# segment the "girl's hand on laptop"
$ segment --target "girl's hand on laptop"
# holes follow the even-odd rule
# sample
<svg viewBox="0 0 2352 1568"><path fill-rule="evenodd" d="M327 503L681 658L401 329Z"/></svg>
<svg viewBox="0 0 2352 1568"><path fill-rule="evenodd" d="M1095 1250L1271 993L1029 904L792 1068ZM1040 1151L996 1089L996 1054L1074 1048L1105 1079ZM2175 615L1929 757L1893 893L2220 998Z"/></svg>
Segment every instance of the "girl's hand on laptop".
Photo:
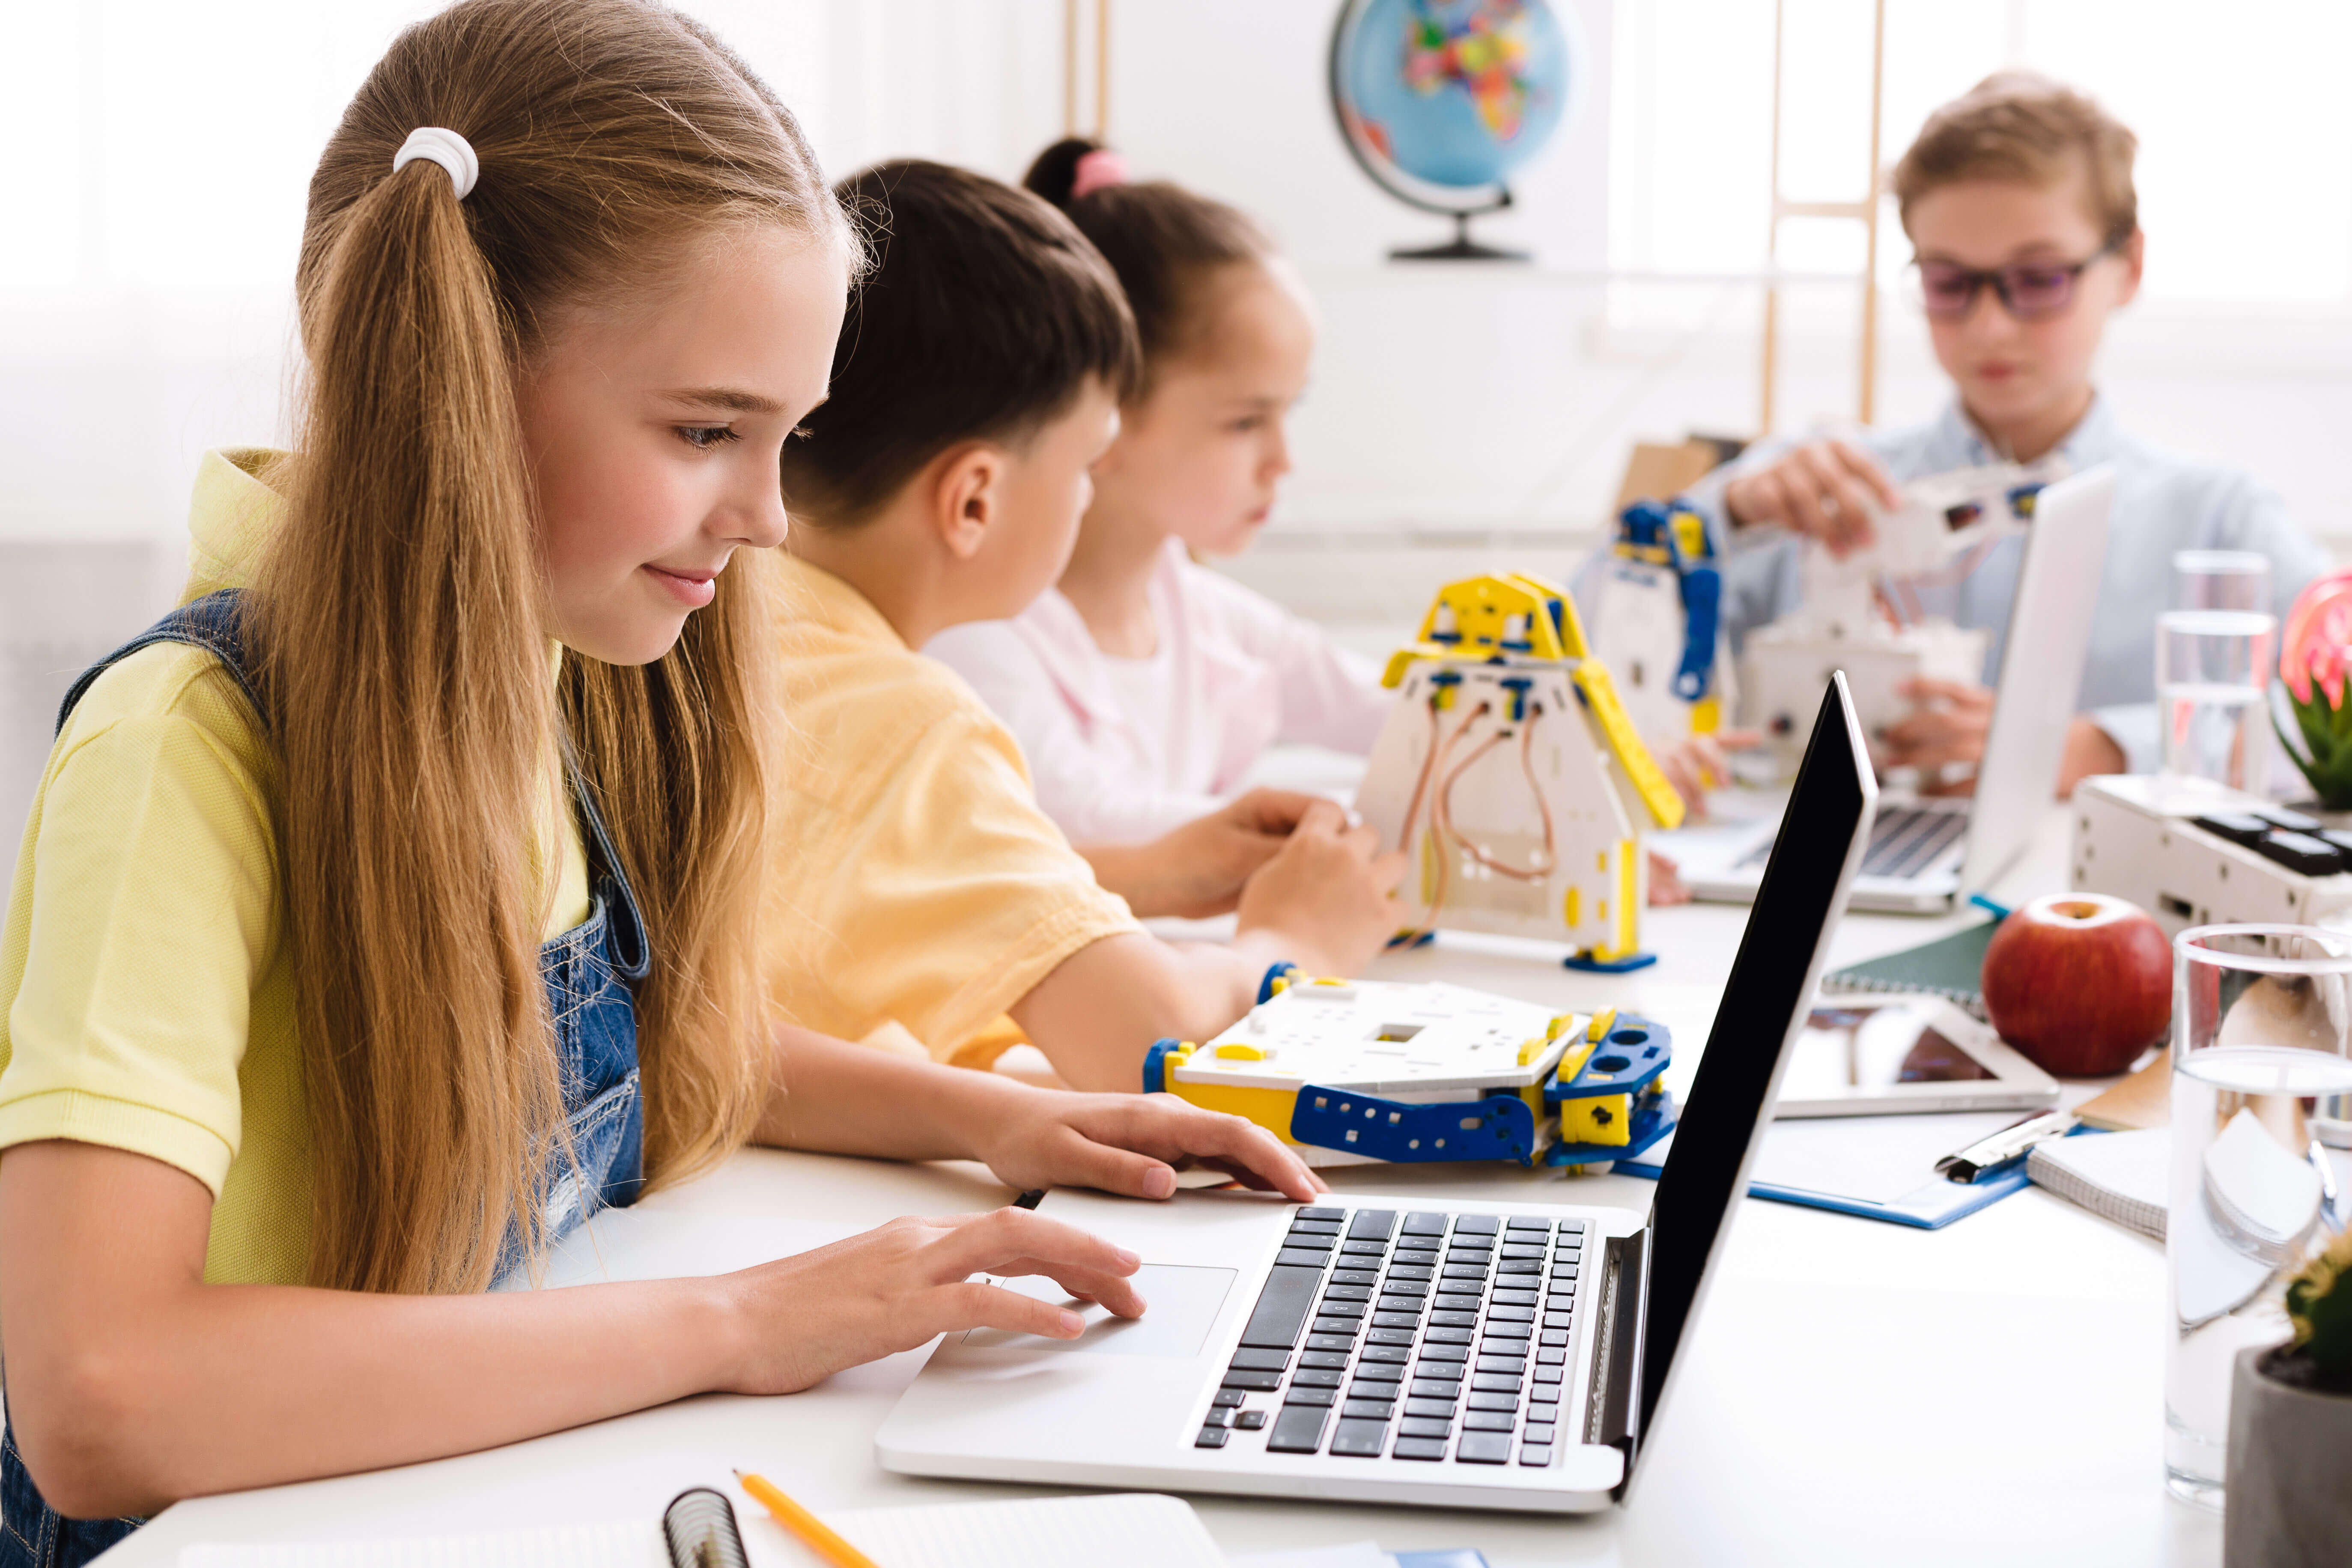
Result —
<svg viewBox="0 0 2352 1568"><path fill-rule="evenodd" d="M1893 510L1904 504L1899 491L1874 457L1845 441L1827 439L1800 445L1779 458L1729 481L1723 490L1724 508L1738 527L1780 526L1820 541L1839 559L1873 542L1872 507Z"/></svg>
<svg viewBox="0 0 2352 1568"><path fill-rule="evenodd" d="M1002 1181L1021 1190L1081 1185L1129 1196L1163 1200L1177 1191L1176 1170L1195 1165L1222 1170L1253 1189L1278 1191L1297 1201L1307 1202L1328 1189L1282 1140L1242 1117L1201 1109L1171 1095L1089 1094L1040 1089L998 1116L981 1133L981 1157Z"/></svg>
<svg viewBox="0 0 2352 1568"><path fill-rule="evenodd" d="M1079 1314L974 1276L1045 1276L1074 1298L1097 1302L1120 1317L1139 1317L1147 1305L1129 1279L1140 1263L1137 1255L1056 1219L1010 1206L976 1214L899 1219L843 1241L714 1280L737 1374L725 1382L728 1391L764 1395L801 1392L835 1372L921 1345L937 1335L982 1326L1068 1341L1084 1331Z"/></svg>

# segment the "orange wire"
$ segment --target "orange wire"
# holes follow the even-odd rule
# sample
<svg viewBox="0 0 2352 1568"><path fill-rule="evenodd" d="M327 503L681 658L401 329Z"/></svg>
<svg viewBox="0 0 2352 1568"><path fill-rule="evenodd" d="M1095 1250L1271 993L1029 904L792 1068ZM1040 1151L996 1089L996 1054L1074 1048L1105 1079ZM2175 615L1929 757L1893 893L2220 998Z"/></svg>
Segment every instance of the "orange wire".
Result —
<svg viewBox="0 0 2352 1568"><path fill-rule="evenodd" d="M1521 881L1540 881L1549 878L1557 866L1555 832L1548 804L1532 770L1531 747L1533 727L1541 709L1533 705L1523 725L1522 770L1534 795L1544 826L1544 841L1538 864L1524 868L1510 865L1497 858L1454 825L1450 795L1460 776L1505 738L1502 731L1490 735L1444 777L1432 803L1433 827L1453 837L1475 862L1498 874ZM1477 713L1488 711L1483 703Z"/></svg>

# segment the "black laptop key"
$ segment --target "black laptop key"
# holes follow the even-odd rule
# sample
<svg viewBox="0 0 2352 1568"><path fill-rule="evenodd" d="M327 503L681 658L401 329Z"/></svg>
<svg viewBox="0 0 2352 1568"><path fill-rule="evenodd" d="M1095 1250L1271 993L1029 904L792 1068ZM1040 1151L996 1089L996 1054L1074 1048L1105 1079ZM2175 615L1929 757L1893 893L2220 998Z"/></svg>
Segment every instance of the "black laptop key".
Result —
<svg viewBox="0 0 2352 1568"><path fill-rule="evenodd" d="M1349 1422L1358 1421L1385 1424L1393 1415L1393 1403L1388 1400L1350 1398L1342 1403L1339 1411L1342 1420L1342 1431Z"/></svg>
<svg viewBox="0 0 2352 1568"><path fill-rule="evenodd" d="M1386 1344L1374 1342L1366 1345L1360 1358L1362 1363L1391 1363L1400 1365L1409 1363L1413 1357L1409 1346Z"/></svg>
<svg viewBox="0 0 2352 1568"><path fill-rule="evenodd" d="M1410 1347L1414 1342L1416 1331L1411 1328L1384 1326L1374 1326L1366 1336L1367 1345L1397 1348Z"/></svg>
<svg viewBox="0 0 2352 1568"><path fill-rule="evenodd" d="M1334 1333L1317 1331L1308 1335L1305 1343L1309 1350L1344 1352L1353 1349L1355 1341L1352 1333L1345 1332Z"/></svg>
<svg viewBox="0 0 2352 1568"><path fill-rule="evenodd" d="M1457 1381L1417 1377L1410 1384L1409 1394L1411 1397L1452 1400L1459 1394L1460 1385Z"/></svg>
<svg viewBox="0 0 2352 1568"><path fill-rule="evenodd" d="M1548 1249L1541 1245L1528 1246L1519 1246L1507 1245L1500 1249L1500 1257L1506 1260L1527 1261L1541 1260L1546 1255Z"/></svg>
<svg viewBox="0 0 2352 1568"><path fill-rule="evenodd" d="M1321 1251L1328 1252L1339 1244L1335 1232L1302 1232L1294 1230L1285 1235L1283 1245L1286 1249Z"/></svg>
<svg viewBox="0 0 2352 1568"><path fill-rule="evenodd" d="M1406 1236L1443 1237L1448 1227L1447 1215L1442 1213L1412 1212L1404 1215L1401 1232Z"/></svg>
<svg viewBox="0 0 2352 1568"><path fill-rule="evenodd" d="M1483 1393L1506 1393L1516 1395L1521 1390L1523 1380L1518 1373L1499 1373L1478 1372L1471 1379L1474 1390Z"/></svg>
<svg viewBox="0 0 2352 1568"><path fill-rule="evenodd" d="M1318 1318L1360 1318L1367 1315L1370 1309L1367 1301L1360 1300L1333 1299L1328 1294L1317 1306Z"/></svg>
<svg viewBox="0 0 2352 1568"><path fill-rule="evenodd" d="M1267 1420L1267 1412L1261 1410L1242 1410L1235 1413L1234 1425L1240 1429L1255 1431L1264 1427Z"/></svg>
<svg viewBox="0 0 2352 1568"><path fill-rule="evenodd" d="M1474 1368L1475 1373L1517 1376L1524 1371L1524 1358L1517 1355L1496 1355L1482 1350Z"/></svg>
<svg viewBox="0 0 2352 1568"><path fill-rule="evenodd" d="M1332 1456L1378 1458L1381 1456L1387 1443L1387 1426L1385 1420L1342 1418L1337 1425L1329 1448Z"/></svg>
<svg viewBox="0 0 2352 1568"><path fill-rule="evenodd" d="M1575 1219L1569 1219L1559 1222L1558 1231L1560 1238L1581 1237L1586 1230L1586 1222Z"/></svg>
<svg viewBox="0 0 2352 1568"><path fill-rule="evenodd" d="M1548 1313L1547 1327L1541 1331L1541 1343L1547 1350L1562 1349L1564 1357L1564 1347L1569 1343L1570 1332L1567 1329L1549 1327Z"/></svg>
<svg viewBox="0 0 2352 1568"><path fill-rule="evenodd" d="M1391 1255L1393 1267L1404 1268L1426 1268L1433 1267L1439 1260L1441 1254L1437 1249L1416 1247L1411 1237L1404 1242L1400 1243Z"/></svg>
<svg viewBox="0 0 2352 1568"><path fill-rule="evenodd" d="M1507 1230L1517 1232L1526 1232L1530 1231L1548 1235L1551 1228L1551 1222L1545 1218L1523 1215L1511 1217L1505 1226Z"/></svg>
<svg viewBox="0 0 2352 1568"><path fill-rule="evenodd" d="M1475 1263L1449 1262L1443 1268L1442 1278L1448 1279L1465 1279L1483 1283L1490 1270L1484 1264Z"/></svg>
<svg viewBox="0 0 2352 1568"><path fill-rule="evenodd" d="M1381 1289L1382 1295L1424 1297L1431 1291L1428 1278L1402 1277L1392 1272Z"/></svg>
<svg viewBox="0 0 2352 1568"><path fill-rule="evenodd" d="M1279 1387L1281 1383L1280 1373L1275 1372L1253 1370L1231 1370L1226 1373L1221 1382L1226 1389L1242 1390L1271 1391Z"/></svg>
<svg viewBox="0 0 2352 1568"><path fill-rule="evenodd" d="M1332 1271L1331 1283L1335 1285L1375 1286L1380 1283L1381 1276L1377 1270L1342 1268Z"/></svg>
<svg viewBox="0 0 2352 1568"><path fill-rule="evenodd" d="M1300 1367L1344 1370L1349 1366L1350 1358L1344 1352L1310 1350L1300 1354L1299 1361Z"/></svg>
<svg viewBox="0 0 2352 1568"><path fill-rule="evenodd" d="M1471 1343L1475 1336L1470 1327L1441 1323L1423 1331L1423 1338L1428 1344L1454 1344L1466 1346Z"/></svg>
<svg viewBox="0 0 2352 1568"><path fill-rule="evenodd" d="M1507 1259L1496 1265L1496 1274L1499 1277L1522 1277L1539 1278L1545 1271L1543 1264L1538 1259Z"/></svg>
<svg viewBox="0 0 2352 1568"><path fill-rule="evenodd" d="M1272 1452L1315 1453L1319 1447L1324 1427L1329 1415L1328 1408L1287 1404L1274 1421L1266 1443L1267 1449Z"/></svg>
<svg viewBox="0 0 2352 1568"><path fill-rule="evenodd" d="M1303 1387L1295 1384L1285 1393L1285 1405L1311 1405L1328 1407L1337 1403L1338 1392L1334 1387Z"/></svg>
<svg viewBox="0 0 2352 1568"><path fill-rule="evenodd" d="M1202 1428L1195 1439L1195 1447L1214 1448L1225 1447L1231 1433L1223 1426L1209 1426Z"/></svg>
<svg viewBox="0 0 2352 1568"><path fill-rule="evenodd" d="M1580 1264L1577 1261L1555 1261L1550 1268L1549 1277L1553 1281L1574 1280L1580 1277Z"/></svg>
<svg viewBox="0 0 2352 1568"><path fill-rule="evenodd" d="M1488 1315L1492 1321L1505 1321L1532 1322L1535 1310L1530 1306L1498 1305L1490 1308Z"/></svg>
<svg viewBox="0 0 2352 1568"><path fill-rule="evenodd" d="M1371 1321L1376 1327L1391 1330L1409 1331L1418 1326L1421 1318L1417 1310L1398 1311L1392 1310L1382 1310L1372 1314Z"/></svg>
<svg viewBox="0 0 2352 1568"><path fill-rule="evenodd" d="M1538 1365L1534 1372L1534 1382L1538 1384L1556 1384L1564 1381L1564 1366L1548 1366Z"/></svg>
<svg viewBox="0 0 2352 1568"><path fill-rule="evenodd" d="M1229 1407L1212 1406L1205 1418L1204 1425L1210 1426L1223 1426L1230 1425L1232 1412Z"/></svg>
<svg viewBox="0 0 2352 1568"><path fill-rule="evenodd" d="M1292 1228L1296 1230L1313 1230L1334 1234L1340 1229L1342 1221L1307 1217L1303 1215L1294 1217Z"/></svg>
<svg viewBox="0 0 2352 1568"><path fill-rule="evenodd" d="M1445 1258L1448 1263L1466 1262L1483 1264L1491 1261L1496 1252L1490 1242L1476 1238L1456 1241L1446 1250Z"/></svg>
<svg viewBox="0 0 2352 1568"><path fill-rule="evenodd" d="M1386 1245L1382 1241L1365 1239L1350 1239L1340 1243L1340 1252L1345 1255L1379 1258L1386 1255Z"/></svg>
<svg viewBox="0 0 2352 1568"><path fill-rule="evenodd" d="M1434 1263L1408 1263L1401 1253L1398 1259L1389 1269L1387 1277L1391 1282L1409 1281L1425 1281L1431 1279L1435 1271Z"/></svg>
<svg viewBox="0 0 2352 1568"><path fill-rule="evenodd" d="M1344 1219L1347 1212L1344 1208L1323 1206L1304 1206L1296 1211L1296 1218L1328 1220L1336 1221Z"/></svg>
<svg viewBox="0 0 2352 1568"><path fill-rule="evenodd" d="M1531 1421L1522 1433L1522 1442L1530 1445L1549 1445L1553 1442L1557 1428L1554 1425Z"/></svg>
<svg viewBox="0 0 2352 1568"><path fill-rule="evenodd" d="M1531 1290L1521 1290L1504 1289L1498 1285L1490 1294L1489 1300L1498 1305L1534 1307L1538 1301L1538 1292Z"/></svg>
<svg viewBox="0 0 2352 1568"><path fill-rule="evenodd" d="M1230 1364L1235 1370L1281 1372L1288 1363L1288 1352L1277 1350L1243 1348L1235 1352Z"/></svg>
<svg viewBox="0 0 2352 1568"><path fill-rule="evenodd" d="M1370 1285L1333 1283L1324 1287L1324 1299L1327 1302L1337 1300L1341 1300L1366 1301L1371 1299L1373 1289Z"/></svg>
<svg viewBox="0 0 2352 1568"><path fill-rule="evenodd" d="M1286 1247L1277 1253L1276 1263L1278 1267L1319 1271L1328 1259L1324 1253L1304 1248Z"/></svg>
<svg viewBox="0 0 2352 1568"><path fill-rule="evenodd" d="M1403 1312L1417 1314L1429 1303L1425 1295L1411 1293L1391 1293L1384 1291L1376 1303L1374 1310L1379 1311Z"/></svg>
<svg viewBox="0 0 2352 1568"><path fill-rule="evenodd" d="M1499 1217L1495 1215L1463 1215L1455 1216L1454 1229L1456 1235L1472 1234L1494 1235L1500 1227Z"/></svg>
<svg viewBox="0 0 2352 1568"><path fill-rule="evenodd" d="M1512 1413L1473 1410L1465 1413L1461 1421L1465 1430L1475 1431L1510 1432L1516 1425L1516 1417Z"/></svg>
<svg viewBox="0 0 2352 1568"><path fill-rule="evenodd" d="M1221 1387L1213 1399L1213 1405L1222 1407L1240 1406L1245 1397L1245 1391L1237 1388Z"/></svg>
<svg viewBox="0 0 2352 1568"><path fill-rule="evenodd" d="M1513 1411L1517 1407L1517 1397L1516 1394L1480 1390L1473 1392L1466 1396L1467 1407L1472 1410L1495 1411Z"/></svg>
<svg viewBox="0 0 2352 1568"><path fill-rule="evenodd" d="M1551 1447L1548 1445L1523 1444L1519 1451L1519 1462L1521 1466L1532 1468L1549 1467L1551 1459Z"/></svg>
<svg viewBox="0 0 2352 1568"><path fill-rule="evenodd" d="M1433 1299L1433 1307L1442 1311L1475 1312L1480 1304L1481 1297L1476 1294L1443 1293Z"/></svg>
<svg viewBox="0 0 2352 1568"><path fill-rule="evenodd" d="M1359 1381L1352 1384L1344 1395L1347 1401L1365 1401L1393 1402L1403 1397L1402 1385L1394 1382Z"/></svg>
<svg viewBox="0 0 2352 1568"><path fill-rule="evenodd" d="M1548 1343L1538 1352L1537 1359L1539 1364L1549 1365L1564 1364L1566 1353L1564 1346L1552 1346L1549 1342L1552 1335L1548 1331L1545 1337Z"/></svg>
<svg viewBox="0 0 2352 1568"><path fill-rule="evenodd" d="M1446 1362L1460 1363L1469 1359L1468 1346L1433 1344L1423 1348L1420 1359L1425 1363Z"/></svg>
<svg viewBox="0 0 2352 1568"><path fill-rule="evenodd" d="M1351 1239L1375 1239L1385 1242L1393 1232L1398 1215L1394 1210L1364 1210L1357 1212L1349 1226L1348 1234Z"/></svg>
<svg viewBox="0 0 2352 1568"><path fill-rule="evenodd" d="M1456 1458L1458 1462L1498 1465L1507 1463L1511 1456L1511 1436L1507 1433L1465 1431L1456 1443Z"/></svg>
<svg viewBox="0 0 2352 1568"><path fill-rule="evenodd" d="M2315 876L2331 875L2344 868L2346 855L2336 846L2301 833L2281 831L2271 833L2252 846L2256 853L2299 874Z"/></svg>
<svg viewBox="0 0 2352 1568"><path fill-rule="evenodd" d="M1354 1334L1363 1326L1358 1319L1342 1316L1318 1316L1312 1324L1313 1333L1316 1337L1344 1338L1352 1346Z"/></svg>
<svg viewBox="0 0 2352 1568"><path fill-rule="evenodd" d="M1399 1436L1391 1451L1395 1458L1428 1461L1443 1460L1446 1450L1446 1440L1441 1437Z"/></svg>
<svg viewBox="0 0 2352 1568"><path fill-rule="evenodd" d="M1455 1413L1454 1402L1449 1399L1408 1397L1403 1404L1404 1415L1414 1418L1451 1420Z"/></svg>
<svg viewBox="0 0 2352 1568"><path fill-rule="evenodd" d="M1453 1424L1450 1420L1429 1417L1406 1415L1400 1424L1400 1430L1403 1436L1444 1438L1451 1436Z"/></svg>
<svg viewBox="0 0 2352 1568"><path fill-rule="evenodd" d="M1431 1313L1431 1322L1435 1327L1457 1328L1466 1331L1476 1324L1476 1314L1473 1310L1438 1310Z"/></svg>
<svg viewBox="0 0 2352 1568"><path fill-rule="evenodd" d="M1291 1374L1293 1388L1303 1387L1339 1388L1345 1381L1344 1371L1333 1369L1304 1368Z"/></svg>

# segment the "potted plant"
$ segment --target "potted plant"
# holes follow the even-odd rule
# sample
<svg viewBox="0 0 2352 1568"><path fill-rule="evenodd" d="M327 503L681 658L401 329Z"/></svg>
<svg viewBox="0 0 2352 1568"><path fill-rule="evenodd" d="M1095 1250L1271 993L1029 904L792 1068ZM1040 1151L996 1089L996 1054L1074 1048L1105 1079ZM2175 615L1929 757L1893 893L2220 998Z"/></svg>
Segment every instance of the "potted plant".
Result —
<svg viewBox="0 0 2352 1568"><path fill-rule="evenodd" d="M2352 1231L2347 1229L2310 1259L2284 1293L2293 1338L2282 1345L2242 1351L2235 1363L2230 1410L2224 1518L2224 1560L2229 1568L2298 1568L2304 1564L2342 1564L2352 1536Z"/></svg>
<svg viewBox="0 0 2352 1568"><path fill-rule="evenodd" d="M2341 569L2321 575L2304 589L2292 609L2282 637L2279 671L2295 722L2295 735L2289 735L2274 707L2271 718L2284 749L2309 783L2321 813L2352 813L2352 703L2346 700L2347 673L2352 667L2352 569Z"/></svg>

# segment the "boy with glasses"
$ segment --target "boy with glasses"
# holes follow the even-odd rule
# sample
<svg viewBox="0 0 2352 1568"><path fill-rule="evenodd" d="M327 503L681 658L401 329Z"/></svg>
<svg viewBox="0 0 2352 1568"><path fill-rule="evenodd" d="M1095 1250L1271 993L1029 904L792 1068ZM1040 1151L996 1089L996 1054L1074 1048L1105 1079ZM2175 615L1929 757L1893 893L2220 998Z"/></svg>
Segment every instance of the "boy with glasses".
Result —
<svg viewBox="0 0 2352 1568"><path fill-rule="evenodd" d="M2280 614L2328 561L2273 494L2234 468L2166 453L2125 434L2092 381L2092 363L2108 316L2137 295L2144 256L2132 178L2135 136L2085 96L2030 72L2000 72L1932 114L1893 175L1901 217L1915 247L1916 295L1956 398L1937 420L1921 428L1866 431L1855 440L1765 443L1692 491L1727 548L1725 614L1734 641L1796 607L1802 535L1843 556L1871 540L1871 508L1899 506L1898 485L1922 477L2006 459L2030 463L2056 450L2074 472L2111 459L2119 470L2112 540L2097 597L2086 668L2058 783L2062 795L2090 773L2155 771L2161 750L2153 682L2154 621L2170 604L2172 554L2189 547L2256 551L2271 559ZM1924 679L1915 685L1916 710L1883 734L1882 764L1933 768L1979 758L1994 697L1983 685ZM2024 540L2001 540L1958 582L1917 588L1922 609L1994 634L1985 669L1997 671Z"/></svg>

